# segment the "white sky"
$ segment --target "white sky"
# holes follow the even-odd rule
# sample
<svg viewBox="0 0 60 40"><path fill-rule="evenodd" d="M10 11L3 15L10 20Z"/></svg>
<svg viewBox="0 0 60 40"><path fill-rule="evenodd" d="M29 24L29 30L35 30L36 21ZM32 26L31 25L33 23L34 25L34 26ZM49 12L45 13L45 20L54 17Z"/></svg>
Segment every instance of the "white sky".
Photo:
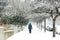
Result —
<svg viewBox="0 0 60 40"><path fill-rule="evenodd" d="M21 0L23 2L26 0ZM33 1L35 0L30 0Z"/></svg>
<svg viewBox="0 0 60 40"><path fill-rule="evenodd" d="M23 2L26 0L21 0Z"/></svg>

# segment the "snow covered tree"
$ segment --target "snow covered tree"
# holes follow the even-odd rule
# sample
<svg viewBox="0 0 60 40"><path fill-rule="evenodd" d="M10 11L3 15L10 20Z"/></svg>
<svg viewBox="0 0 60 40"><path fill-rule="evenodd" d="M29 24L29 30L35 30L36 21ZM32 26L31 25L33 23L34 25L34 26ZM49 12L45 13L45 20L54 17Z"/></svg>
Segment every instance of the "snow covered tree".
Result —
<svg viewBox="0 0 60 40"><path fill-rule="evenodd" d="M21 26L26 25L27 25L28 21L28 19L23 18L25 17L19 16L13 16L10 21L10 24L19 25L20 25L20 26L23 31L23 27Z"/></svg>
<svg viewBox="0 0 60 40"><path fill-rule="evenodd" d="M37 1L39 0L35 1L32 5L32 9L33 8L32 12L39 13L44 15L45 18L46 16L47 15L45 15L42 13L51 14L48 16L48 14L47 17L49 17L50 15L50 18L51 16L53 20L52 24L53 22L53 37L55 37L55 32L56 30L55 25L55 21L59 14L58 13L58 8L60 4L58 1L60 0L45 0ZM52 11L51 12L51 10L52 10Z"/></svg>

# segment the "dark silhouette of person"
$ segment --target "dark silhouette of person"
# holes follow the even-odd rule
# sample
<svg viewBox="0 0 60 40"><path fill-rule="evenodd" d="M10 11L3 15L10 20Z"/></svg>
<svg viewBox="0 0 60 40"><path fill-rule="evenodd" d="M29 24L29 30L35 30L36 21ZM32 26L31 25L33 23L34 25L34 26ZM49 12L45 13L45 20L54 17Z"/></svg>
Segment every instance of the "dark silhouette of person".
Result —
<svg viewBox="0 0 60 40"><path fill-rule="evenodd" d="M32 28L32 24L31 23L28 25L29 33L31 33Z"/></svg>

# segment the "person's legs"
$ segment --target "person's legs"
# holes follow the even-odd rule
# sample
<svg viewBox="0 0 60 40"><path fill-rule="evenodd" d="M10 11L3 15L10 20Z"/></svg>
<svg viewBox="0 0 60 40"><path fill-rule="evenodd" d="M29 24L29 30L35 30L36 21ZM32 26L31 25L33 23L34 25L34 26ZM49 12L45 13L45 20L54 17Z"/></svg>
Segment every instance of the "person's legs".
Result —
<svg viewBox="0 0 60 40"><path fill-rule="evenodd" d="M29 33L31 33L31 30L29 30Z"/></svg>

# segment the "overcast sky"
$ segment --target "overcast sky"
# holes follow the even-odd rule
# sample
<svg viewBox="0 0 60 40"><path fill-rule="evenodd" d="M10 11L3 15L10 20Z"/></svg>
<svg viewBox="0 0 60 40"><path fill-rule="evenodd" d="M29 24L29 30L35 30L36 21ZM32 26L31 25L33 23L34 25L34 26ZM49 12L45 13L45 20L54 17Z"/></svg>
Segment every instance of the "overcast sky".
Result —
<svg viewBox="0 0 60 40"><path fill-rule="evenodd" d="M26 0L21 0L23 2Z"/></svg>
<svg viewBox="0 0 60 40"><path fill-rule="evenodd" d="M23 2L26 0L21 0ZM30 0L33 1L35 0Z"/></svg>

